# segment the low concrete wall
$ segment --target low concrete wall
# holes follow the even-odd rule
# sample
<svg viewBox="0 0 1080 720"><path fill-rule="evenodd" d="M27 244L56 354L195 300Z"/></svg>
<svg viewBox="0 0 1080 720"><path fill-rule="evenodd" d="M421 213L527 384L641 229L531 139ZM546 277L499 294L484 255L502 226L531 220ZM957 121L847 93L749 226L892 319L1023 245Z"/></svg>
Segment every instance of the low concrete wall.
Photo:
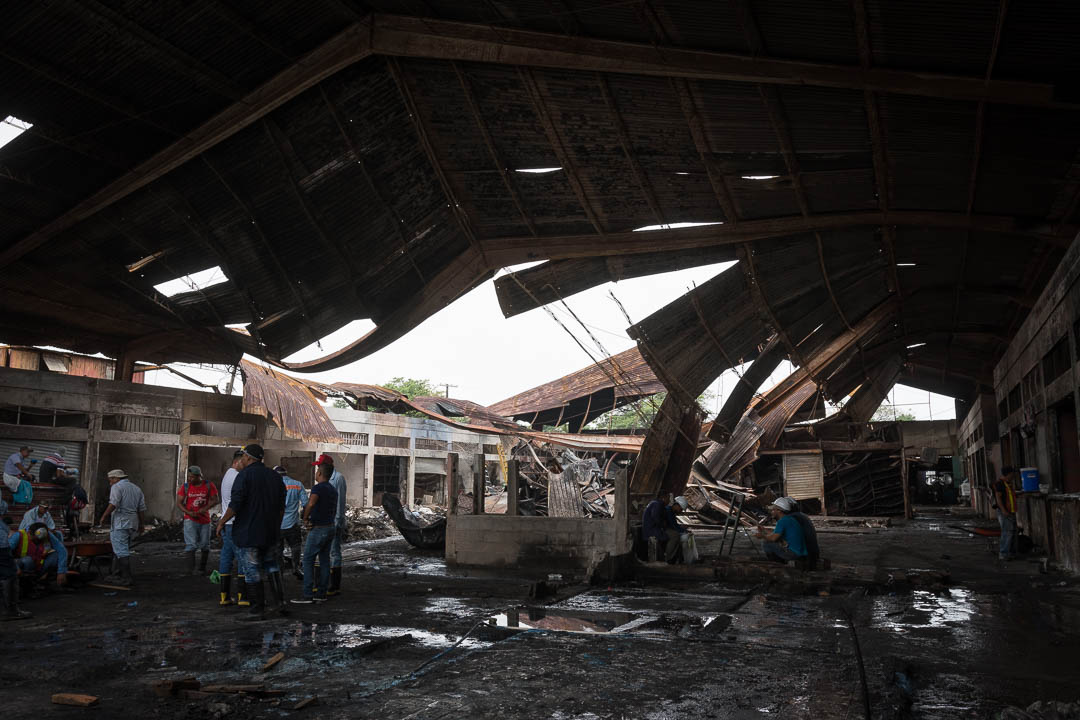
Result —
<svg viewBox="0 0 1080 720"><path fill-rule="evenodd" d="M1036 545L1050 555L1054 554L1054 541L1052 532L1049 505L1046 495L1039 493L1023 493L1018 498L1018 519L1025 533L1033 540Z"/></svg>
<svg viewBox="0 0 1080 720"><path fill-rule="evenodd" d="M1055 560L1067 569L1073 572L1080 572L1080 495L1072 494L1068 495L1053 495L1049 497L1050 513L1052 526Z"/></svg>
<svg viewBox="0 0 1080 720"><path fill-rule="evenodd" d="M616 553L616 520L608 519L491 515L452 515L447 518L446 559L449 564L495 567L515 567L521 569L585 569L594 561Z"/></svg>

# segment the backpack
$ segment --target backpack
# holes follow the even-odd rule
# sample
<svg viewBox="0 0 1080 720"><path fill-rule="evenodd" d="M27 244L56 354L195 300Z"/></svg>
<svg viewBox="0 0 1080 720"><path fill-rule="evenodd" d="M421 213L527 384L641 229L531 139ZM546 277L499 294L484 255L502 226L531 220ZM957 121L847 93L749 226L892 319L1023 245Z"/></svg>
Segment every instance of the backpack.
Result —
<svg viewBox="0 0 1080 720"><path fill-rule="evenodd" d="M24 479L20 481L18 488L13 494L13 501L18 504L28 505L32 502L33 496L33 490L29 481Z"/></svg>

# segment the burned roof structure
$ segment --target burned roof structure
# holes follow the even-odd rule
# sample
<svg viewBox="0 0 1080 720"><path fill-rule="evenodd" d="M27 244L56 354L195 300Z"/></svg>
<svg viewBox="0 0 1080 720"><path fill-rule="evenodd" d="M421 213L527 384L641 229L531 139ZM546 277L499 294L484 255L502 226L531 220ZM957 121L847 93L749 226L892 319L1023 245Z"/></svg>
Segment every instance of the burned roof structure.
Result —
<svg viewBox="0 0 1080 720"><path fill-rule="evenodd" d="M28 3L11 6L0 34L0 112L32 126L0 150L0 333L24 342L117 356L123 377L137 360L236 361L244 351L289 370L330 370L380 349L507 265L547 261L499 281L502 306L509 315L613 279L726 260L740 263L634 328L644 359L670 390L692 396L723 369L756 358L774 333L789 357L829 396L845 395L898 364L904 382L961 397L989 384L992 365L1076 232L1080 101L1069 78L1080 56L1073 38L1080 8L1064 3L903 7L865 0L845 4L745 1L520 3L279 0L236 4L90 0L78 3ZM290 364L283 359L358 318L377 327L352 345L317 360ZM153 286L210 267L220 267L228 281L166 298Z"/></svg>

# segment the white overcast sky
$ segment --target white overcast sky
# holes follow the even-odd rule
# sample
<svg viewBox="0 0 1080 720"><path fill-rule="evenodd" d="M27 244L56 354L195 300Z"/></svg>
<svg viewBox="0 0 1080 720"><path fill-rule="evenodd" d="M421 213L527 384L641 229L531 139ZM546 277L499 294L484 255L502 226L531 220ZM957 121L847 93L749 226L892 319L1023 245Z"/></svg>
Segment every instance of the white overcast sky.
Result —
<svg viewBox="0 0 1080 720"><path fill-rule="evenodd" d="M566 331L541 308L508 319L502 316L492 282L486 282L432 317L393 344L368 357L337 370L310 375L322 380L380 384L396 376L428 379L436 384L450 383L450 396L488 405L591 364L591 359ZM596 359L605 351L614 354L634 345L625 331L629 324L609 293L614 293L636 323L686 292L694 284L700 285L734 263L727 263L605 284L569 298L567 302L603 347L602 351L575 320L557 303L549 306ZM901 410L911 411L918 419L945 419L954 417L953 399L898 385L889 399ZM321 340L322 350L311 345L286 359L295 361L315 359L347 345L374 326L368 321L357 321ZM707 409L714 413L736 380L729 370L711 387L716 397ZM180 365L179 369L204 381L225 387L223 375ZM191 387L178 377L161 371L148 374L148 383ZM785 362L766 386L781 379L792 369Z"/></svg>

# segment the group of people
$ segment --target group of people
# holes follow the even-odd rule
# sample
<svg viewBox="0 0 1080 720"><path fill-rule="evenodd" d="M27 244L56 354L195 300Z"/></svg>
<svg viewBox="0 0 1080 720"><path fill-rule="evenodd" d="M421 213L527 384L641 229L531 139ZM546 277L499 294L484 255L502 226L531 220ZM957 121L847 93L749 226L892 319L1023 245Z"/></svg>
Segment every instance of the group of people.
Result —
<svg viewBox="0 0 1080 720"><path fill-rule="evenodd" d="M295 603L321 602L341 592L342 570L342 542L345 530L346 482L329 455L323 454L312 465L316 468L315 480L310 493L282 467L268 468L264 463L264 452L261 446L252 444L235 451L231 467L223 476L220 494L222 514L215 527L223 541L218 571L220 580L219 606L226 607L236 605L249 608L248 620L263 619L268 612L284 615L288 613L282 576L284 565L283 547L288 544L293 574L303 580L302 596L291 601ZM193 514L185 514L185 538L197 536L195 531L189 531L189 524L198 524L216 504L211 491L198 491L205 498ZM301 522L308 524L309 530L301 552ZM270 603L265 597L264 578L270 589ZM232 580L236 577L236 595L232 594ZM197 549L208 553L208 535L205 546ZM315 560L319 562L319 577L315 573ZM194 479L189 468L188 485Z"/></svg>

